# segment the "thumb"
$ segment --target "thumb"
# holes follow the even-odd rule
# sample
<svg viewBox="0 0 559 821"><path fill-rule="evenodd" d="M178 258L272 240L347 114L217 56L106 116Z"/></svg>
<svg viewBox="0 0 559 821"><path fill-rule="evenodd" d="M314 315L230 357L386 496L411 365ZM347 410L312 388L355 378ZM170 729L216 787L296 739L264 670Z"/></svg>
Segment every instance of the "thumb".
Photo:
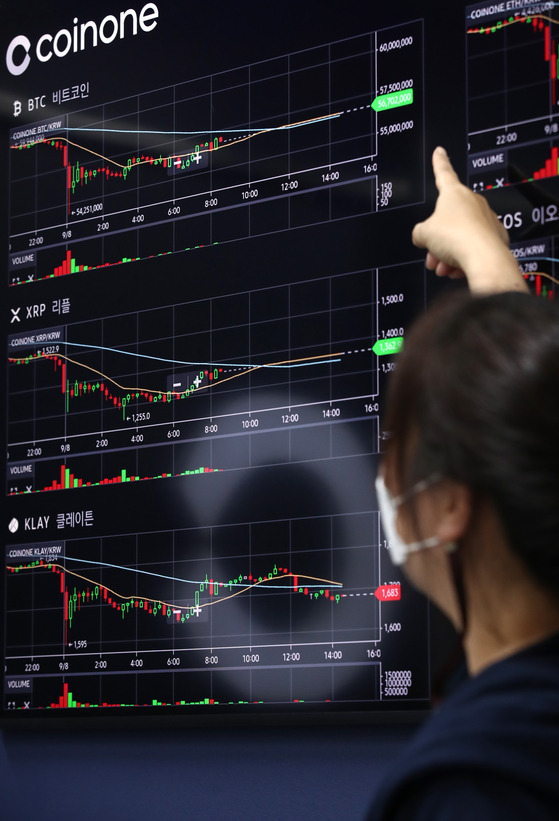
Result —
<svg viewBox="0 0 559 821"><path fill-rule="evenodd" d="M412 243L417 247L422 248L426 248L428 243L427 240L427 224L430 220L425 220L427 221L420 222L415 225L412 231Z"/></svg>

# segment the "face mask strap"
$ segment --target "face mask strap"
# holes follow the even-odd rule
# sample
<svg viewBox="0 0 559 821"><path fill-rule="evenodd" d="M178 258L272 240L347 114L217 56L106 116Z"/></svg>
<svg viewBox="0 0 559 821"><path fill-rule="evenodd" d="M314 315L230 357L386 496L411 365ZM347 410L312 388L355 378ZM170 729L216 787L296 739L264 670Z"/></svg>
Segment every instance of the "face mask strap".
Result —
<svg viewBox="0 0 559 821"><path fill-rule="evenodd" d="M408 490L396 497L392 497L392 502L396 507L400 507L404 502L422 492L443 479L442 475L438 473L434 473L424 479L420 480L416 483Z"/></svg>
<svg viewBox="0 0 559 821"><path fill-rule="evenodd" d="M466 634L468 623L465 590L460 553L455 544L455 549L449 555L451 573L459 608L461 620L461 626L459 631L462 636Z"/></svg>
<svg viewBox="0 0 559 821"><path fill-rule="evenodd" d="M438 537L434 536L422 540L413 542L406 545L408 553L416 552L425 548L429 548L438 546L441 543Z"/></svg>
<svg viewBox="0 0 559 821"><path fill-rule="evenodd" d="M460 631L461 635L465 635L467 629L468 623L465 589L462 570L462 565L457 543L455 541L444 544L445 550L449 556L450 566L452 579L458 603L461 621L461 627ZM411 495L416 495L443 478L440 474L433 474L432 476L420 481L407 492L399 497L397 504L401 504L404 501ZM437 546L440 542L437 537L432 537L425 540L408 545L408 551L411 553L426 547L432 547Z"/></svg>

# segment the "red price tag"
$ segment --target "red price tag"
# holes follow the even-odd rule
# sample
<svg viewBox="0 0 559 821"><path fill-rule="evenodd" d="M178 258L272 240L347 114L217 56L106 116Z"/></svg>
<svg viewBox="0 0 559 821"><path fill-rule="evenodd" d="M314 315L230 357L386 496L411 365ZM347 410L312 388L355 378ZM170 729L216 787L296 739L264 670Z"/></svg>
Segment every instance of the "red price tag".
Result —
<svg viewBox="0 0 559 821"><path fill-rule="evenodd" d="M375 592L376 598L381 601L397 601L401 599L401 589L400 585L382 585L377 588Z"/></svg>

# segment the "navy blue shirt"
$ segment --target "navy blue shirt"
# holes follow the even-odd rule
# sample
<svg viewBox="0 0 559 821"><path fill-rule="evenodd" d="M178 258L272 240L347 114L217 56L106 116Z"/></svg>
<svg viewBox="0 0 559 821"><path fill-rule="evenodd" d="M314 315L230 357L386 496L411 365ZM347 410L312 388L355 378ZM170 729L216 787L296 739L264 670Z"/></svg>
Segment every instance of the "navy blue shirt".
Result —
<svg viewBox="0 0 559 821"><path fill-rule="evenodd" d="M410 745L389 770L367 816L368 821L467 821L543 821L559 819L559 634L495 664L460 686L418 733Z"/></svg>

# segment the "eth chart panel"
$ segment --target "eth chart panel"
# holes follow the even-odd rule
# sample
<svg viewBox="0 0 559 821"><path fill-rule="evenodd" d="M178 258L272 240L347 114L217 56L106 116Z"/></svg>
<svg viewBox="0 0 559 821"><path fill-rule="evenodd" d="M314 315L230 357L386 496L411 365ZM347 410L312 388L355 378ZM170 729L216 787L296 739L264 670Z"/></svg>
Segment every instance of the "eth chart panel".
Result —
<svg viewBox="0 0 559 821"><path fill-rule="evenodd" d="M63 2L56 18L16 21L4 39L17 75L3 70L9 93L4 114L9 236L6 296L7 415L4 708L19 711L206 711L385 708L426 706L430 693L428 610L389 563L373 491L380 440L379 411L386 375L394 368L407 324L426 302L426 278L421 255L408 242L411 207L425 203L425 22L412 11L339 24L313 15L322 7L312 3L294 31L288 19L279 21L276 40L254 12L233 39L233 8L199 10L178 19L175 4L158 1L121 12L104 4L75 13Z"/></svg>
<svg viewBox="0 0 559 821"><path fill-rule="evenodd" d="M510 233L514 252L535 294L545 299L554 299L559 283L559 254L558 239L559 217L559 13L555 2L509 3L468 5L466 12L466 37L468 93L468 181L473 189L484 193Z"/></svg>

